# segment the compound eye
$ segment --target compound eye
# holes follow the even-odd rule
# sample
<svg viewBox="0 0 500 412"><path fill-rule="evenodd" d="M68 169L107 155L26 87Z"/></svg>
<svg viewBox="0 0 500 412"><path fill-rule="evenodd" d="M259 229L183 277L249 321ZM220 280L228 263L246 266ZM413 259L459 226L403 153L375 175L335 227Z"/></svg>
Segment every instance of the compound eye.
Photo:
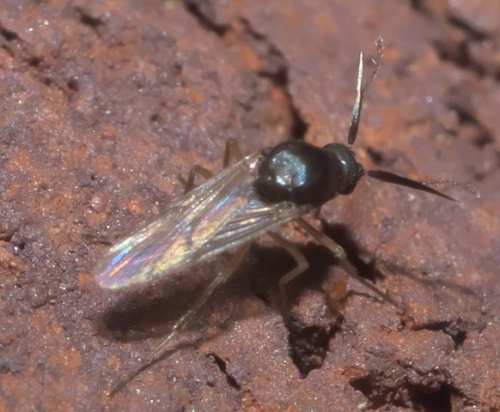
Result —
<svg viewBox="0 0 500 412"><path fill-rule="evenodd" d="M336 175L337 181L336 189L339 194L346 195L352 193L363 174L363 167L356 161L355 156L351 149L344 145L335 143L333 144L326 145L323 149L329 153L331 157L331 162L332 166L335 170L334 174Z"/></svg>

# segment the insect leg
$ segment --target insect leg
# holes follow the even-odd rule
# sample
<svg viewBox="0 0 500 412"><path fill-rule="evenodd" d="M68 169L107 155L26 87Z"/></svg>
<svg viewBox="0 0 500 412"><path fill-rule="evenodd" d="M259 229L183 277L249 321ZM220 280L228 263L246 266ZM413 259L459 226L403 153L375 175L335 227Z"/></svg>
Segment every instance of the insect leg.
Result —
<svg viewBox="0 0 500 412"><path fill-rule="evenodd" d="M189 324L199 312L199 311L205 304L216 289L221 285L227 281L240 265L247 255L251 245L251 241L238 248L228 265L221 270L198 298L192 308L191 308L177 320L166 337L150 352L146 361L136 368L124 379L119 382L108 395L113 396L122 389L141 372L154 364L163 358L168 352L174 349L169 347L171 340Z"/></svg>
<svg viewBox="0 0 500 412"><path fill-rule="evenodd" d="M243 156L236 140L232 139L228 139L226 143L223 160L223 168L227 168L230 164L231 157L237 160L237 161L242 160ZM189 172L188 178L185 184L185 194L194 188L194 181L197 174L208 180L213 176L213 172L199 165L194 165Z"/></svg>
<svg viewBox="0 0 500 412"><path fill-rule="evenodd" d="M359 275L355 267L347 260L346 253L343 248L323 233L319 231L300 217L297 221L301 226L305 230L319 243L326 247L334 256L338 261L338 263L348 275L377 294L383 301L387 301L398 309L402 310L403 314L407 314L408 311L406 307L392 298L388 293L383 292L371 283Z"/></svg>
<svg viewBox="0 0 500 412"><path fill-rule="evenodd" d="M273 232L268 232L268 234L273 240L290 254L298 265L280 279L279 283L282 314L286 323L288 323L289 317L289 308L288 308L286 292L285 288L288 283L299 276L307 270L310 265L304 255L299 251L295 245L288 241L278 234Z"/></svg>
<svg viewBox="0 0 500 412"><path fill-rule="evenodd" d="M231 138L227 140L225 148L223 163L223 168L227 168L230 164L231 157L238 161L242 160L243 156L239 146L236 140Z"/></svg>
<svg viewBox="0 0 500 412"><path fill-rule="evenodd" d="M194 165L190 170L187 181L186 180L185 187L185 194L194 188L194 181L196 174L198 174L208 180L209 179L213 176L213 173L209 170L199 165Z"/></svg>

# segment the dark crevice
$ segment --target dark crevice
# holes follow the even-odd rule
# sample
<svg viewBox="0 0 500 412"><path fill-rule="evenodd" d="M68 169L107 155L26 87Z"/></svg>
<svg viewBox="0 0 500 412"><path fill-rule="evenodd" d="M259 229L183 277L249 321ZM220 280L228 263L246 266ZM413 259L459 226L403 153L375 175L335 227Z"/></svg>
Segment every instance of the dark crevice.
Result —
<svg viewBox="0 0 500 412"><path fill-rule="evenodd" d="M405 398L398 393L400 388L392 388L385 385L383 381L376 376L369 375L359 378L355 378L350 381L350 385L356 390L361 392L369 401L367 408L368 409L376 410L382 407L386 407L390 404L397 407L408 407L408 403Z"/></svg>
<svg viewBox="0 0 500 412"><path fill-rule="evenodd" d="M288 332L288 338L289 356L304 379L312 370L321 368L328 353L330 340L339 329L343 319L336 311L335 305L328 298L323 290L324 281L329 272L329 268L334 262L330 253L324 248L314 243L309 243L299 249L309 263L309 269L298 277L287 284L285 289L287 304L284 309L281 305L281 297L279 293L278 282L296 265L290 255L280 247L272 248L256 246L253 255L259 255L253 271L260 274L253 278L252 284L253 293L267 305L275 309L279 307ZM314 315L307 311L313 308L310 304L315 302L323 308ZM311 300L306 300L308 295Z"/></svg>
<svg viewBox="0 0 500 412"><path fill-rule="evenodd" d="M441 60L451 62L463 69L474 73L481 77L491 75L495 78L500 79L500 68L496 65L493 69L489 66L496 64L493 61L488 64L477 60L471 52L471 48L476 43L483 43L489 39L488 35L468 25L460 20L451 17L447 19L453 28L452 30L460 30L464 32L464 38L454 41L449 38L440 39L433 42L433 45Z"/></svg>
<svg viewBox="0 0 500 412"><path fill-rule="evenodd" d="M488 33L473 27L463 20L455 16L448 16L448 20L451 25L467 33L468 38L473 42L482 42L489 39L490 37Z"/></svg>
<svg viewBox="0 0 500 412"><path fill-rule="evenodd" d="M283 91L288 103L288 108L292 122L290 130L290 138L295 139L303 140L308 130L308 125L302 118L293 103L293 99L288 90L289 79L287 62L282 53L278 50L276 46L268 42L266 36L259 33L253 28L248 20L241 18L239 21L244 29L244 33L248 36L247 43L266 64L266 68L257 72L258 75L269 80L277 88ZM220 37L224 37L231 30L231 26L226 23L219 23L217 17L216 13L210 3L203 0L185 0L184 4L188 12L194 16L205 29L213 32Z"/></svg>
<svg viewBox="0 0 500 412"><path fill-rule="evenodd" d="M307 123L303 120L293 103L293 99L288 90L288 74L287 69L283 68L284 69L274 74L262 72L258 73L259 75L268 79L277 87L283 89L287 98L288 107L292 120L292 124L290 130L290 138L300 140L304 140L309 127Z"/></svg>
<svg viewBox="0 0 500 412"><path fill-rule="evenodd" d="M248 19L240 18L239 20L245 36L246 42L263 62L265 62L265 66L258 74L271 77L276 76L276 84L279 86L285 86L288 82L288 63L282 52L271 42L269 42L265 36L254 29Z"/></svg>
<svg viewBox="0 0 500 412"><path fill-rule="evenodd" d="M0 240L9 243L15 247L19 251L23 251L26 247L26 240L19 233L19 228L15 228L11 230L8 230L10 231L4 233L0 233Z"/></svg>
<svg viewBox="0 0 500 412"><path fill-rule="evenodd" d="M66 85L62 87L55 82L48 74L50 71L50 67L43 56L36 54L36 51L28 43L24 42L15 33L0 27L0 35L7 39L9 41L20 40L20 48L10 48L6 45L5 48L12 56L21 62L24 66L28 66L24 68L31 73L34 79L38 80L42 85L49 87L54 84L67 95Z"/></svg>
<svg viewBox="0 0 500 412"><path fill-rule="evenodd" d="M214 16L214 12L212 7L208 2L201 0L185 0L184 3L186 10L196 18L199 22L202 27L209 31L213 32L220 37L224 36L230 28L228 24L220 24L216 23L216 19Z"/></svg>
<svg viewBox="0 0 500 412"><path fill-rule="evenodd" d="M456 350L462 347L467 337L467 333L464 331L458 331L458 332L454 334L450 334L450 335L454 341L455 345L455 350Z"/></svg>
<svg viewBox="0 0 500 412"><path fill-rule="evenodd" d="M371 160L375 165L380 166L384 163L384 154L383 152L373 148L369 147L368 147L366 151L367 154Z"/></svg>
<svg viewBox="0 0 500 412"><path fill-rule="evenodd" d="M28 65L34 68L39 68L42 66L43 60L41 57L35 56L31 56L31 57L27 59L27 61Z"/></svg>
<svg viewBox="0 0 500 412"><path fill-rule="evenodd" d="M335 332L336 328L313 325L298 329L289 326L290 332L289 338L290 356L301 374L302 378L306 378L311 371L321 367L328 352L329 344L331 338Z"/></svg>
<svg viewBox="0 0 500 412"><path fill-rule="evenodd" d="M471 125L476 129L473 141L476 146L481 149L486 145L494 143L494 139L490 131L486 127L481 124L476 115L475 111L470 102L470 97L472 93L469 89L467 84L459 84L449 89L446 98L446 104L448 108L456 113L460 124L467 124Z"/></svg>
<svg viewBox="0 0 500 412"><path fill-rule="evenodd" d="M19 241L15 243L18 243L13 245L19 249L17 250L23 251L25 249L26 245L25 241L23 240L19 240Z"/></svg>
<svg viewBox="0 0 500 412"><path fill-rule="evenodd" d="M355 378L350 381L350 385L355 389L363 393L369 401L368 408L374 410L386 407L390 404L397 408L409 408L414 411L419 412L452 412L452 398L458 391L449 385L443 383L439 384L440 377L426 384L416 384L410 383L406 377L402 376L396 377L387 376L387 374L380 371L374 371L369 374L360 378ZM399 372L405 373L405 369ZM396 386L395 382L400 382Z"/></svg>
<svg viewBox="0 0 500 412"><path fill-rule="evenodd" d="M161 123L162 119L162 118L158 113L154 113L154 114L150 116L150 122L153 123L157 123L155 124Z"/></svg>
<svg viewBox="0 0 500 412"><path fill-rule="evenodd" d="M461 348L467 337L467 333L470 328L466 328L462 321L442 321L440 322L436 322L414 327L414 330L426 330L442 332L450 337L453 341L455 345L455 351ZM477 327L473 328L477 330Z"/></svg>
<svg viewBox="0 0 500 412"><path fill-rule="evenodd" d="M18 40L19 38L19 36L14 32L10 30L4 28L0 28L0 34L5 40L9 42L14 40Z"/></svg>
<svg viewBox="0 0 500 412"><path fill-rule="evenodd" d="M430 392L422 389L426 388L412 388L409 392L413 407L417 410L431 412L452 412L452 406L451 402L452 392L452 387L447 385L442 385L440 389L434 392Z"/></svg>
<svg viewBox="0 0 500 412"><path fill-rule="evenodd" d="M260 292L257 292L253 295L263 302L266 306L271 307L273 307L270 301L270 297L265 294Z"/></svg>
<svg viewBox="0 0 500 412"><path fill-rule="evenodd" d="M260 275L252 278L251 287L253 294L267 306L276 310L280 305L278 289L278 285L279 279L292 269L294 266L293 260L287 252L282 248L278 246L274 247L267 247L254 243L252 247L252 256L256 259L251 271ZM302 283L307 274L303 274L288 285L286 289L288 304L292 305L303 287Z"/></svg>
<svg viewBox="0 0 500 412"><path fill-rule="evenodd" d="M23 369L23 365L21 363L18 358L15 358L8 355L5 350L1 345L0 347L0 375L11 373L19 373Z"/></svg>
<svg viewBox="0 0 500 412"><path fill-rule="evenodd" d="M480 149L484 148L484 146L491 144L495 141L494 140L489 132L483 132L485 133L480 133L474 140L474 144Z"/></svg>
<svg viewBox="0 0 500 412"><path fill-rule="evenodd" d="M248 20L244 19L239 19L244 28L246 33L257 43L264 45L265 53L264 57L267 62L267 67L256 74L271 81L274 86L284 92L288 106L292 121L292 125L290 131L290 138L294 139L303 140L308 130L308 124L303 120L293 102L293 98L289 91L289 80L288 63L280 50L273 44L268 42L266 37L258 32L253 28Z"/></svg>
<svg viewBox="0 0 500 412"><path fill-rule="evenodd" d="M79 84L77 80L73 78L67 81L67 86L69 90L76 92L79 90Z"/></svg>
<svg viewBox="0 0 500 412"><path fill-rule="evenodd" d="M410 0L410 7L414 10L426 16L429 16L431 13L429 9L426 5L422 0Z"/></svg>
<svg viewBox="0 0 500 412"><path fill-rule="evenodd" d="M11 243L12 238L16 232L16 230L9 230L8 232L0 233L0 241L6 242L7 243Z"/></svg>
<svg viewBox="0 0 500 412"><path fill-rule="evenodd" d="M486 74L484 68L474 63L469 52L469 43L467 39L454 44L449 44L449 41L444 41L438 40L433 42L433 45L438 55L441 60L451 62L461 68L475 72L481 77Z"/></svg>
<svg viewBox="0 0 500 412"><path fill-rule="evenodd" d="M226 377L226 379L229 385L235 389L240 390L241 388L236 379L227 372L227 367L226 363L223 359L213 352L210 352L210 353L206 355L208 359L209 358L213 359L214 362L220 370Z"/></svg>
<svg viewBox="0 0 500 412"><path fill-rule="evenodd" d="M94 17L89 14L86 11L79 7L76 7L75 10L78 16L79 21L84 25L88 26L93 29L95 30L104 23L103 22L99 17Z"/></svg>
<svg viewBox="0 0 500 412"><path fill-rule="evenodd" d="M376 262L372 261L367 263L359 257L362 253L361 249L354 238L350 230L345 225L327 225L325 222L323 231L326 234L343 248L347 255L347 259L356 269L359 275L374 282L378 279L382 279L383 275L380 271L376 269Z"/></svg>
<svg viewBox="0 0 500 412"><path fill-rule="evenodd" d="M448 8L442 8L431 3L432 0L428 1L420 0L410 0L412 9L429 19L435 24L439 24L444 30L440 29L441 34L440 38L434 41L433 45L440 58L444 61L450 61L459 67L477 74L479 77L490 76L500 80L500 68L493 58L486 61L482 61L476 58L472 49L477 45L481 45L492 40L493 36L492 34L473 25L465 19L450 12Z"/></svg>
<svg viewBox="0 0 500 412"><path fill-rule="evenodd" d="M465 83L461 83L449 88L447 92L445 100L446 104L449 108L457 113L458 119L460 123L467 123L476 124L478 123L476 115L470 99L471 93L467 84Z"/></svg>

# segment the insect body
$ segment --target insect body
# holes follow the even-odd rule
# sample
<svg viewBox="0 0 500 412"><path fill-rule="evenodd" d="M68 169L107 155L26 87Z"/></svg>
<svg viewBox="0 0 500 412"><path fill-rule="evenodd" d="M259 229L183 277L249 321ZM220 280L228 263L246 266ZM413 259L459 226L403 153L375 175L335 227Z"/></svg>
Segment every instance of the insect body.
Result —
<svg viewBox="0 0 500 412"><path fill-rule="evenodd" d="M358 77L357 94L348 140L349 146L336 143L319 148L303 141L291 140L248 156L211 178L207 182L173 201L162 216L136 233L113 246L95 269L95 279L102 288L117 289L148 282L168 275L181 267L202 261L277 228L332 199L338 195L349 195L365 172L350 147L356 139L363 95L362 80L363 63L361 54ZM371 170L366 173L373 178L425 191L452 200L446 195L422 183L384 171Z"/></svg>
<svg viewBox="0 0 500 412"><path fill-rule="evenodd" d="M329 145L322 149L300 141L289 141L275 147L246 157L234 165L227 168L204 184L174 201L163 216L132 236L113 246L96 269L96 280L102 288L118 289L147 282L166 275L190 263L199 262L225 250L281 226L340 194L350 194L364 171L355 160L353 152L344 145Z"/></svg>
<svg viewBox="0 0 500 412"><path fill-rule="evenodd" d="M168 275L182 267L200 262L225 250L240 246L232 261L208 286L191 309L177 321L165 339L151 354L149 360L118 385L113 393L121 388L138 373L163 355L170 339L190 321L216 288L227 280L241 262L252 240L266 232L290 253L297 262L297 267L281 279L280 284L284 314L286 318L285 285L306 270L308 265L300 251L273 231L294 219L314 238L330 250L346 272L386 299L394 303L389 296L376 289L374 285L359 277L356 270L347 260L341 247L302 219L301 215L320 206L338 195L349 195L365 172L357 161L351 147L356 139L365 87L363 83L363 59L360 53L355 105L348 134L348 145L332 144L319 148L302 141L289 141L242 158L200 186L173 201L163 216L112 247L95 269L95 280L102 288L117 289L145 283ZM384 171L367 171L367 175L380 180L424 191L452 200L446 195L424 184ZM374 78L375 70L367 84Z"/></svg>

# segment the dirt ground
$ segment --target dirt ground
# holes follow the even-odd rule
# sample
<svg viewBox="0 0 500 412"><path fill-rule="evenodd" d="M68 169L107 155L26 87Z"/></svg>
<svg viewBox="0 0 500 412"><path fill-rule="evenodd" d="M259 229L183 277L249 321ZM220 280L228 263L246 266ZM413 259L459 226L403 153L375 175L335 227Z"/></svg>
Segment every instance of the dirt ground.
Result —
<svg viewBox="0 0 500 412"><path fill-rule="evenodd" d="M500 8L497 1L383 0L212 1L208 0L78 0L56 1L0 0L0 392L0 411L356 411L500 411L500 30ZM288 287L292 321L285 326L279 308L278 280L293 267L293 260L267 237L260 239L235 277L215 294L191 327L178 338L179 348L141 373L112 398L107 394L132 370L142 363L176 318L187 310L207 283L230 258L230 253L141 288L116 292L99 289L91 271L110 243L161 213L183 191L182 178L194 163L218 171L227 138L236 139L246 154L295 137L321 146L333 142L345 143L354 97L359 50L364 50L367 75L379 35L385 40L383 66L366 94L360 131L354 149L364 168L379 168L420 180L447 178L472 185L482 198L457 187L442 188L458 203L363 177L354 194L335 199L307 219L344 247L359 273L408 308L407 316L346 275L326 252L293 224L284 231L310 260L310 270Z"/></svg>

